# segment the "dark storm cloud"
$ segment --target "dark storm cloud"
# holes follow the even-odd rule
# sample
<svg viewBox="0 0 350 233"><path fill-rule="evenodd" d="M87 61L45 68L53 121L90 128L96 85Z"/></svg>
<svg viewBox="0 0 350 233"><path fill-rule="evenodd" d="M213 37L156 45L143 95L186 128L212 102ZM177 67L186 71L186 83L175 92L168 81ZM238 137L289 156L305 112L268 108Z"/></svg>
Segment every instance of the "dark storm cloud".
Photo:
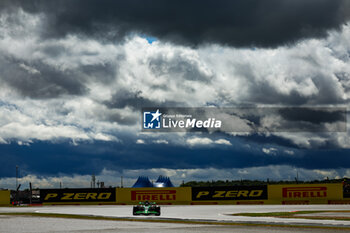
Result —
<svg viewBox="0 0 350 233"><path fill-rule="evenodd" d="M326 77L323 75L316 75L311 79L317 89L317 93L311 95L305 95L302 93L300 93L298 89L292 90L288 93L282 93L274 87L273 87L271 83L265 82L260 82L257 84L253 81L249 87L249 94L247 101L255 103L270 104L285 104L295 106L305 105L324 104L345 104L347 101L344 99L331 78L332 77ZM292 80L295 77L291 77Z"/></svg>
<svg viewBox="0 0 350 233"><path fill-rule="evenodd" d="M346 122L346 109L334 109L328 108L330 109L324 108L283 108L279 110L280 115L287 120L292 121L301 121L308 122L314 124L328 123L341 122L341 121Z"/></svg>
<svg viewBox="0 0 350 233"><path fill-rule="evenodd" d="M239 116L248 121L249 125L253 126L256 132L333 132L347 132L347 109L338 107L296 107L259 107L257 108L238 108L235 115ZM274 121L275 124L270 125L270 123L264 123L264 118L268 118Z"/></svg>
<svg viewBox="0 0 350 233"><path fill-rule="evenodd" d="M106 142L98 142L91 144L87 143L74 146L67 143L62 143L54 144L42 142L36 142L29 146L20 146L16 144L0 144L0 150L2 151L3 167L0 171L0 177L13 177L16 164L20 166L23 176L28 174L45 175L76 174L99 174L104 168L109 170L138 169L163 168L177 169L206 168L210 167L219 169L226 168L245 168L272 165L289 165L294 167L310 169L349 168L350 161L349 150L297 150L293 156L276 156L263 153L259 145L253 146L249 149L238 148L190 148L167 145L139 145L132 143L125 144ZM329 159L329 154L332 154L332 159Z"/></svg>
<svg viewBox="0 0 350 233"><path fill-rule="evenodd" d="M12 87L24 96L35 98L53 98L64 94L79 95L85 94L87 90L86 88L79 78L71 78L73 74L69 72L63 72L55 69L39 61L29 64L26 62L6 57L0 57L0 65L1 69L0 74L0 80Z"/></svg>
<svg viewBox="0 0 350 233"><path fill-rule="evenodd" d="M120 114L116 113L106 114L105 112L103 119L106 121L112 122L116 122L121 125L134 125L138 122L139 118L137 117L129 117L131 116L126 117Z"/></svg>
<svg viewBox="0 0 350 233"><path fill-rule="evenodd" d="M328 29L337 29L348 20L350 11L347 0L269 0L265 1L257 0L227 0L213 1L181 0L175 1L153 0L106 1L88 0L59 1L45 0L29 1L19 0L17 1L8 1L2 4L16 7L20 6L26 11L36 13L44 12L48 18L47 27L43 36L60 37L72 33L80 33L91 36L97 36L101 38L108 38L121 39L133 32L149 35L160 39L182 44L195 45L206 43L217 43L235 46L251 46L274 47L282 44L291 43L304 38L326 37Z"/></svg>
<svg viewBox="0 0 350 233"><path fill-rule="evenodd" d="M85 80L89 81L93 81L105 84L109 84L110 82L114 81L118 74L119 64L116 62L110 63L106 62L102 64L83 65L78 68L78 69L74 70L75 74L76 75L72 77L85 77Z"/></svg>
<svg viewBox="0 0 350 233"><path fill-rule="evenodd" d="M247 85L249 94L245 101L256 104L284 104L294 106L321 104L345 104L346 102L342 96L334 82L332 75L326 75L320 72L314 72L310 75L310 79L317 89L317 93L305 95L300 93L300 89L293 89L289 92L285 93L281 93L272 82L262 81L255 70L256 68L247 63L245 64L235 64L235 74L244 77L248 84ZM298 77L297 74L290 73L288 77L292 80L299 84L304 78ZM225 102L231 103L232 101L225 96L225 94L219 94L220 99ZM288 87L289 83L284 83L285 87ZM295 62L294 60L290 60L290 63ZM316 67L322 68L319 64ZM341 77L342 73L337 75Z"/></svg>
<svg viewBox="0 0 350 233"><path fill-rule="evenodd" d="M187 104L183 103L174 101L163 101L151 100L142 96L142 92L140 91L134 91L136 92L125 90L127 89L120 89L115 93L109 101L105 101L104 104L109 108L114 108L121 109L126 107L130 107L137 110L141 110L141 108L146 107L160 107L164 106L169 107L181 106L185 106Z"/></svg>
<svg viewBox="0 0 350 233"><path fill-rule="evenodd" d="M178 54L171 57L173 58L168 60L161 56L154 57L149 60L149 67L153 74L157 76L169 75L174 76L181 77L186 80L194 81L205 82L209 83L212 77L204 74L200 72L198 65L184 57L182 57Z"/></svg>
<svg viewBox="0 0 350 233"><path fill-rule="evenodd" d="M94 81L107 84L115 78L117 73L118 65L109 63L88 65L81 65L78 69L61 70L46 64L39 60L27 62L27 61L4 56L0 56L0 80L2 81L16 90L22 95L28 97L41 99L58 97L64 95L83 95L88 92L87 83Z"/></svg>

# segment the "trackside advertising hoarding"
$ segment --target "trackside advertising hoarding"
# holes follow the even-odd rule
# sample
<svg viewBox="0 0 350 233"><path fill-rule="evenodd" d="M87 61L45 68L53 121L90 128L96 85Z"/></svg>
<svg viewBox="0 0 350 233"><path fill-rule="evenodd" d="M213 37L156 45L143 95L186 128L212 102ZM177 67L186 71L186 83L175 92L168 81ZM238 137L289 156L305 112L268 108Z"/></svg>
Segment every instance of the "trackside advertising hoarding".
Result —
<svg viewBox="0 0 350 233"><path fill-rule="evenodd" d="M192 188L192 201L210 201L214 200L216 201L239 200L267 200L268 198L267 185L262 185L258 186L233 186L211 187L196 187Z"/></svg>
<svg viewBox="0 0 350 233"><path fill-rule="evenodd" d="M334 203L335 205L337 201L341 201L343 199L343 195L342 184L338 183L332 184L326 184L305 184L283 185L269 185L268 188L269 202L272 202L272 204L329 204Z"/></svg>
<svg viewBox="0 0 350 233"><path fill-rule="evenodd" d="M179 187L177 188L116 188L117 202L119 204L134 204L139 202L148 200L149 201L155 202L159 204L189 204L191 200L191 187Z"/></svg>
<svg viewBox="0 0 350 233"><path fill-rule="evenodd" d="M272 185L250 186L206 187L198 187L192 188L192 204L269 204L350 204L343 197L343 186L339 183L323 183L319 184L304 184L282 185Z"/></svg>
<svg viewBox="0 0 350 233"><path fill-rule="evenodd" d="M302 184L280 185L232 186L210 187L192 187L152 188L118 188L96 189L40 189L41 202L44 204L124 204L129 205L148 200L161 205L174 204L186 205L189 204L195 205L210 204L350 204L350 200L343 193L343 185L340 183L323 183L319 184ZM0 202L4 204L9 203L9 190L3 193Z"/></svg>
<svg viewBox="0 0 350 233"><path fill-rule="evenodd" d="M10 191L8 190L0 190L0 206L8 206L10 203Z"/></svg>
<svg viewBox="0 0 350 233"><path fill-rule="evenodd" d="M99 189L40 189L40 198L42 203L69 203L78 202L78 203L82 202L87 203L91 202L95 203L108 202L116 202L116 195L115 188L101 188Z"/></svg>

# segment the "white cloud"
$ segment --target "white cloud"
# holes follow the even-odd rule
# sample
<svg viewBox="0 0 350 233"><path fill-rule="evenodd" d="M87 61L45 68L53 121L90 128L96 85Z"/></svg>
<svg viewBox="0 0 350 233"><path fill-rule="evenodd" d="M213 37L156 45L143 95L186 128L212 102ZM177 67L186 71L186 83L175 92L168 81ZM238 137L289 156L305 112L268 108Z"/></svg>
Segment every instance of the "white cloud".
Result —
<svg viewBox="0 0 350 233"><path fill-rule="evenodd" d="M230 146L232 145L229 141L225 139L221 139L213 140L209 138L205 137L192 137L187 139L186 142L189 146L204 146L217 144L220 145L226 145Z"/></svg>
<svg viewBox="0 0 350 233"><path fill-rule="evenodd" d="M211 45L195 48L175 45L158 41L149 45L147 40L136 35L129 38L124 44L102 43L95 39L71 35L57 39L44 39L40 37L45 19L44 15L26 13L21 10L12 14L3 12L0 17L0 62L5 62L0 67L0 97L2 101L0 105L0 143L5 143L14 138L24 143L34 139L43 140L55 140L61 138L68 138L76 141L87 140L123 141L115 136L125 133L136 137L140 130L139 112L129 107L122 109L107 107L104 101L109 101L117 90L127 90L133 93L140 93L140 97L161 103L167 101L175 101L187 106L203 106L209 103L225 106L233 106L241 104L259 104L316 105L341 103L348 106L350 95L350 73L349 44L350 25L345 25L341 31L331 31L328 38L304 40L293 46L286 46L273 49L240 49L216 45ZM32 75L34 79L44 74L40 66L61 74L57 80L48 75L40 80L47 83L39 90L35 90L40 94L46 88L56 90L59 94L53 98L31 98L29 89L21 90L24 79L14 83L6 62L14 62L13 70L26 73L25 79ZM324 135L312 134L279 133L274 135L288 139L302 147L309 148L323 146L330 142L341 148L350 148L349 133ZM231 145L231 141L209 137L198 138L191 135L171 135L165 141L164 136L145 135L144 138L152 138L153 143L171 144L175 141L192 146L207 145ZM62 85L62 75L67 82L76 81L87 91L74 95L67 94L70 84ZM262 123L268 126L278 124L280 118L263 118ZM237 125L245 132L249 132L250 128L245 120L237 119Z"/></svg>
<svg viewBox="0 0 350 233"><path fill-rule="evenodd" d="M158 139L160 140L154 140L153 143L158 144L169 144L169 142L168 141L163 139Z"/></svg>
<svg viewBox="0 0 350 233"><path fill-rule="evenodd" d="M284 150L285 153L289 155L294 155L295 154L294 151L290 150Z"/></svg>
<svg viewBox="0 0 350 233"><path fill-rule="evenodd" d="M33 139L42 140L50 140L54 141L63 138L71 139L76 141L83 140L119 141L116 137L100 132L86 132L81 128L73 124L64 124L63 122L55 121L54 117L48 120L42 119L46 115L40 115L40 109L36 112L29 112L25 113L16 106L0 106L0 120L1 138L5 141L15 138L20 141L20 145L28 145ZM31 105L32 109L36 106Z"/></svg>
<svg viewBox="0 0 350 233"><path fill-rule="evenodd" d="M269 148L262 148L262 151L266 154L272 155L276 155L276 154L278 150L275 148L271 148L273 147Z"/></svg>
<svg viewBox="0 0 350 233"><path fill-rule="evenodd" d="M215 142L216 144L225 145L231 146L232 145L231 142L225 139L217 139L219 140L215 140Z"/></svg>
<svg viewBox="0 0 350 233"><path fill-rule="evenodd" d="M212 140L208 138L193 137L193 138L186 139L188 140L186 141L188 145L192 146L201 145L209 145L213 143L213 140Z"/></svg>
<svg viewBox="0 0 350 233"><path fill-rule="evenodd" d="M32 67L26 65L22 63L21 65L20 63L20 67L27 71L28 73L33 74L41 74L39 73L41 72L36 69Z"/></svg>
<svg viewBox="0 0 350 233"><path fill-rule="evenodd" d="M145 144L145 141L142 139L137 139L136 142L136 144Z"/></svg>

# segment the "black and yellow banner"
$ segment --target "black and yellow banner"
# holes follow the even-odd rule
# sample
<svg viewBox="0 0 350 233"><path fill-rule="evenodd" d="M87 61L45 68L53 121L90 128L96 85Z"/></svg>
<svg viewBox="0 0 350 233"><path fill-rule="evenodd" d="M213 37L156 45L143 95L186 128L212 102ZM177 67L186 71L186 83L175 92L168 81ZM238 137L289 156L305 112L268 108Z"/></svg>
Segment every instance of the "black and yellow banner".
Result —
<svg viewBox="0 0 350 233"><path fill-rule="evenodd" d="M233 186L211 187L196 187L192 188L192 201L211 200L267 200L268 198L267 185L261 185L259 186Z"/></svg>
<svg viewBox="0 0 350 233"><path fill-rule="evenodd" d="M116 202L116 193L114 188L102 188L98 189L40 189L40 198L42 203L49 202Z"/></svg>

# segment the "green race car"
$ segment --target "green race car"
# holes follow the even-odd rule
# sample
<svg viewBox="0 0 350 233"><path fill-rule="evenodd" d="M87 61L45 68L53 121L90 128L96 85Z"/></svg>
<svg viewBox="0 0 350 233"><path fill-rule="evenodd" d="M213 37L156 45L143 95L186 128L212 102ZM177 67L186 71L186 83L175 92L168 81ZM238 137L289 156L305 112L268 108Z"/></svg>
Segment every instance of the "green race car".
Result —
<svg viewBox="0 0 350 233"><path fill-rule="evenodd" d="M160 216L160 206L157 206L155 202L150 202L146 201L144 202L140 202L139 205L134 206L133 209L133 215L151 215Z"/></svg>

